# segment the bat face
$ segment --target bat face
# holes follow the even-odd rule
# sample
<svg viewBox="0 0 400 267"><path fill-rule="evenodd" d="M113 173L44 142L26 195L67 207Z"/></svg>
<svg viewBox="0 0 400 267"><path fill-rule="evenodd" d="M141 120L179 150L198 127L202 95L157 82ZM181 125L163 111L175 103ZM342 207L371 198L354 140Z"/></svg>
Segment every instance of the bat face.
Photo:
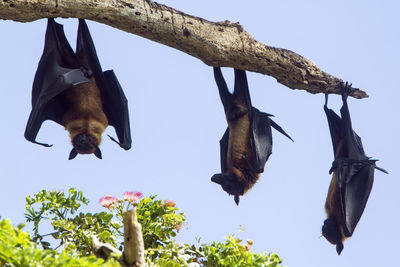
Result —
<svg viewBox="0 0 400 267"><path fill-rule="evenodd" d="M94 120L75 120L66 124L65 128L69 131L72 143L73 146L77 153L82 154L89 154L94 153L98 150L98 146L99 146L101 142L102 134L105 129L104 125L98 121Z"/></svg>
<svg viewBox="0 0 400 267"><path fill-rule="evenodd" d="M35 75L32 92L32 110L25 131L25 138L31 142L46 146L52 146L47 144L37 142L36 137L43 121L50 120L64 126L70 135L73 146L69 159L74 158L78 153L85 154L93 153L101 159L101 153L99 147L102 134L107 126L112 125L115 129L119 140L109 137L127 151L131 146L131 140L127 100L113 71L102 71L91 36L85 21L81 18L79 22L76 53L72 50L65 36L62 26L50 18L47 25L44 50Z"/></svg>
<svg viewBox="0 0 400 267"><path fill-rule="evenodd" d="M239 184L238 180L236 176L231 174L215 174L211 179L211 181L221 185L222 189L230 195L239 196L244 194L244 187L240 182Z"/></svg>
<svg viewBox="0 0 400 267"><path fill-rule="evenodd" d="M228 127L220 142L221 166L222 173L213 175L211 181L221 185L222 189L229 194L234 196L235 203L239 204L239 196L243 195L255 185L264 169L264 166L272 150L272 142L271 125L280 132L286 134L279 126L270 119L268 114L259 111L251 105L249 90L245 71L241 70L235 69L235 82L233 94L230 93L222 74L220 68L214 67L214 75L218 88L220 97L223 104L226 117L228 123Z"/></svg>
<svg viewBox="0 0 400 267"><path fill-rule="evenodd" d="M336 245L336 249L338 254L340 255L344 247L343 244L344 239L342 230L340 226L335 219L331 218L327 218L324 222L322 229L322 233L323 235L331 244Z"/></svg>

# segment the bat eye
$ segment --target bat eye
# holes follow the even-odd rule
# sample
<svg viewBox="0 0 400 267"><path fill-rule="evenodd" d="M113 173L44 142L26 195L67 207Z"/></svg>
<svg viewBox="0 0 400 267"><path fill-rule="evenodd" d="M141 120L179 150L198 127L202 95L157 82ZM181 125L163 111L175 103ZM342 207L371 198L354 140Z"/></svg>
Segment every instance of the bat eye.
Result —
<svg viewBox="0 0 400 267"><path fill-rule="evenodd" d="M75 126L70 128L72 129L70 130L74 131L78 131L82 128L78 126Z"/></svg>
<svg viewBox="0 0 400 267"><path fill-rule="evenodd" d="M95 127L93 127L92 130L94 133L100 134L101 132L99 128Z"/></svg>

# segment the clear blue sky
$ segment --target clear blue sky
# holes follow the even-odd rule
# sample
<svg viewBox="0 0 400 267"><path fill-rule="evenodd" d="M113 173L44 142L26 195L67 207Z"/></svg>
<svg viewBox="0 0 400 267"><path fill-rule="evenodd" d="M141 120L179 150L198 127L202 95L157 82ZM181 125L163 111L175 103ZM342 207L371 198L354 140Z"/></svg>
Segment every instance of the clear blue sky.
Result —
<svg viewBox="0 0 400 267"><path fill-rule="evenodd" d="M196 237L202 237L202 242L222 241L225 235L238 232L239 227L246 229L237 236L254 241L253 251L279 253L285 265L300 267L394 266L398 260L400 232L399 221L400 188L398 154L399 114L400 4L396 1L254 1L250 4L244 1L161 1L184 12L214 21L228 20L241 23L250 34L263 43L292 50L311 60L324 71L350 82L369 93L370 98L361 100L349 99L354 130L361 136L367 155L379 159L378 165L390 171L390 176L376 171L374 186L365 211L352 238L343 243L345 247L341 257L337 256L335 248L322 237L320 229L325 218L324 202L331 177L328 173L333 158L330 138L323 106L324 96L289 89L277 83L275 78L248 72L249 87L254 107L275 115L275 120L295 139L293 143L275 131L273 153L258 184L242 198L239 207L220 187L210 182L210 176L220 171L219 142L226 128L226 122L211 69L200 61L174 49L98 23L88 22L103 69L114 69L129 101L133 143L131 151L124 151L105 136L102 143L103 161L92 156L79 156L71 162L67 160L71 146L67 132L60 126L52 122L45 122L37 139L55 145L50 149L30 143L24 139L23 134L31 107L30 100L32 81L43 47L46 19L30 23L0 22L0 76L3 95L0 99L1 143L1 161L0 215L17 223L24 221L25 196L43 189L65 189L75 187L83 191L91 200L89 211L102 211L98 203L100 197L108 194L120 196L127 190L138 190L147 195L158 194L160 198L174 200L187 215L188 229L181 231L178 241L194 243ZM77 19L58 19L64 26L71 45L75 47ZM340 96L331 96L330 104L337 112L341 105ZM228 83L232 85L233 70L223 69ZM108 128L106 132L115 136L114 129Z"/></svg>

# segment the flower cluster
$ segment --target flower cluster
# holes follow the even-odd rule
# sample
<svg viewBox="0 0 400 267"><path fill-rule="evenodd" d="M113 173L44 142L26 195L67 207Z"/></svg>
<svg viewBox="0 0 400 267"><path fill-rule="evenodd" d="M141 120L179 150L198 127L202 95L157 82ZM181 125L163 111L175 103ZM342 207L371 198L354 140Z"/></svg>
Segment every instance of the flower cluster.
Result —
<svg viewBox="0 0 400 267"><path fill-rule="evenodd" d="M144 196L143 195L141 192L125 192L123 196L123 199L126 201L131 202L135 202Z"/></svg>
<svg viewBox="0 0 400 267"><path fill-rule="evenodd" d="M136 192L128 191L123 194L123 199L117 198L119 197L114 197L110 195L105 196L100 198L99 202L101 206L102 206L109 209L118 209L118 207L121 208L125 206L124 204L127 203L127 209L130 205L135 206L136 206L136 202L144 196L141 192Z"/></svg>
<svg viewBox="0 0 400 267"><path fill-rule="evenodd" d="M104 207L109 208L113 206L117 201L117 199L110 195L106 195L108 196L101 197L99 201L100 205Z"/></svg>

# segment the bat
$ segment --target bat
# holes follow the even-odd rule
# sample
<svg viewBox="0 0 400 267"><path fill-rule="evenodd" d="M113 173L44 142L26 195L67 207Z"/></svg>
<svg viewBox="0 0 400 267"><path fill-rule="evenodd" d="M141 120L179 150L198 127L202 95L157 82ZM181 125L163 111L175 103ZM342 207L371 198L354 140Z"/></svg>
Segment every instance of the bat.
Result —
<svg viewBox="0 0 400 267"><path fill-rule="evenodd" d="M272 139L271 126L293 141L289 135L277 124L270 118L272 115L260 111L252 106L249 92L247 79L245 71L237 69L234 70L235 75L234 90L233 94L230 93L221 71L220 67L214 67L214 75L226 116L228 127L220 141L220 151L221 169L222 173L213 175L211 181L221 185L222 189L229 194L234 196L234 200L237 205L239 204L239 196L244 195L257 182L272 151Z"/></svg>
<svg viewBox="0 0 400 267"><path fill-rule="evenodd" d="M128 106L127 100L119 83L113 71L102 71L90 33L85 20L79 19L76 53L71 48L65 36L62 26L49 17L45 38L45 46L34 79L32 91L32 109L26 127L24 136L28 141L48 147L53 145L37 142L36 138L42 124L46 120L51 120L63 126L69 133L73 147L69 155L70 160L74 158L79 154L92 154L101 159L102 155L99 147L104 130L109 125L114 126L119 142L110 135L111 140L119 144L123 149L127 150L131 148L131 139Z"/></svg>
<svg viewBox="0 0 400 267"><path fill-rule="evenodd" d="M327 107L328 95L326 95L324 108L328 121L333 146L334 156L334 161L329 173L333 173L326 200L325 209L327 217L322 228L322 234L328 241L336 246L336 250L339 256L344 247L343 242L346 238L351 237L357 224L362 216L364 210L373 185L375 168L383 172L388 173L387 171L374 165L377 160L373 160L366 156L360 137L353 130L347 101L347 97L352 93L351 84L341 84L343 105L340 110L341 118L332 110Z"/></svg>

